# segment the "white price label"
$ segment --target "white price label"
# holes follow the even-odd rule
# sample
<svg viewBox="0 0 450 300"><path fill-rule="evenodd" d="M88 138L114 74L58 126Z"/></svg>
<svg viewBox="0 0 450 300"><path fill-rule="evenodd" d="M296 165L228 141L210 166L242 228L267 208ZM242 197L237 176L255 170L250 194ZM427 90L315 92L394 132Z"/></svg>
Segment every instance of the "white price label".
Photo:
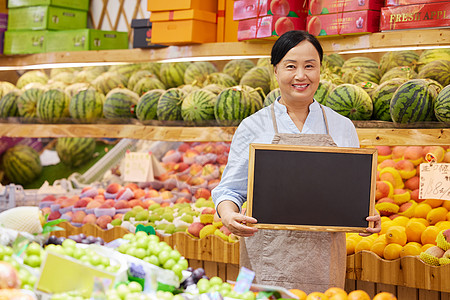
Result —
<svg viewBox="0 0 450 300"><path fill-rule="evenodd" d="M420 165L420 178L419 199L433 199L450 200L450 163L434 163L432 164L424 163Z"/></svg>
<svg viewBox="0 0 450 300"><path fill-rule="evenodd" d="M146 182L154 180L152 162L151 158L151 154L147 153L139 152L127 152L125 156L124 170L123 175L123 180L133 182Z"/></svg>

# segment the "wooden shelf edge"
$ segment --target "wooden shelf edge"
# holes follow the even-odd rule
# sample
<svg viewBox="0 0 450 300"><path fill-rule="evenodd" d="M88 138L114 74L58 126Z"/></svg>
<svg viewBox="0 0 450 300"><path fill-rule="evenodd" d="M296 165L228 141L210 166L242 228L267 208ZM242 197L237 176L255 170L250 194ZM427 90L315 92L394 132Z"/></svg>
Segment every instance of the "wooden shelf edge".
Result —
<svg viewBox="0 0 450 300"><path fill-rule="evenodd" d="M101 63L122 62L127 63L199 57L207 57L222 56L221 60L226 60L233 56L254 56L269 55L274 41L257 41L255 42L211 43L205 44L182 46L170 46L166 48L152 49L136 49L89 51L63 52L32 54L26 55L0 56L0 66L5 67L13 67L36 66L47 64L70 63ZM395 47L435 46L439 45L444 46L450 45L450 31L446 29L439 29L424 29L383 32L361 35L353 35L333 37L319 37L325 53L330 53L360 50L373 50Z"/></svg>

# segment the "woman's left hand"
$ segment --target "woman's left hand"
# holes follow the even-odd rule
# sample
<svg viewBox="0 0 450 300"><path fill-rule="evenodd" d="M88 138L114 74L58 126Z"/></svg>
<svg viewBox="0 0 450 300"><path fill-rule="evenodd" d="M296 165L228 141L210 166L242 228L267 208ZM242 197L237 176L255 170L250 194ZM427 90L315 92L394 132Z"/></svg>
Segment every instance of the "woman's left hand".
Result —
<svg viewBox="0 0 450 300"><path fill-rule="evenodd" d="M371 227L366 228L367 232L368 233L360 233L361 236L369 236L374 233L379 233L381 230L381 218L379 214L377 212L376 215L366 217L366 220L370 222L370 221L374 222L374 226L373 228Z"/></svg>

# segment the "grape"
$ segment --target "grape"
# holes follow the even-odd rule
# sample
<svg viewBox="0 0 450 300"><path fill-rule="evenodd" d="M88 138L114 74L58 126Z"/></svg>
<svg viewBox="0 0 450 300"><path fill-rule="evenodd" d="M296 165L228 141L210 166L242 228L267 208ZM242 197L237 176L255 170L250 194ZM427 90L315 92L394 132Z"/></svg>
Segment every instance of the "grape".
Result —
<svg viewBox="0 0 450 300"><path fill-rule="evenodd" d="M57 237L57 243L55 244L59 245L62 245L63 241L67 238L63 237L59 237L58 239Z"/></svg>
<svg viewBox="0 0 450 300"><path fill-rule="evenodd" d="M85 238L86 239L82 239L81 242L81 243L85 244L89 244L89 240Z"/></svg>
<svg viewBox="0 0 450 300"><path fill-rule="evenodd" d="M201 278L205 275L205 270L202 268L199 268L195 269L192 273L192 274L195 280L199 280Z"/></svg>
<svg viewBox="0 0 450 300"><path fill-rule="evenodd" d="M190 272L193 272L194 269L192 267L188 267L186 270Z"/></svg>
<svg viewBox="0 0 450 300"><path fill-rule="evenodd" d="M85 239L86 237L87 236L83 233L81 233L78 235L81 239Z"/></svg>
<svg viewBox="0 0 450 300"><path fill-rule="evenodd" d="M78 243L81 243L82 239L80 236L81 235L72 235L68 237L69 239L73 240Z"/></svg>
<svg viewBox="0 0 450 300"><path fill-rule="evenodd" d="M54 235L53 235L49 237L46 244L55 244L57 243L57 239L59 239Z"/></svg>
<svg viewBox="0 0 450 300"><path fill-rule="evenodd" d="M91 235L89 236L87 236L86 240L87 239L89 243L94 243L96 241L96 237L95 237Z"/></svg>

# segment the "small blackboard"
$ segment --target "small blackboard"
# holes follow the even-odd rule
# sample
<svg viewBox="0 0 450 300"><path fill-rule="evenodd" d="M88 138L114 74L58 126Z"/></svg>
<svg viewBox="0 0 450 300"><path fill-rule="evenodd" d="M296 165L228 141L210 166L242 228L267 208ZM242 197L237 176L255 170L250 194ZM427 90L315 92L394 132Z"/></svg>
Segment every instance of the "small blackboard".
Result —
<svg viewBox="0 0 450 300"><path fill-rule="evenodd" d="M254 225L259 228L274 229L328 231L361 232L366 232L366 228L374 225L364 219L374 213L377 153L375 148L364 148L318 147L269 144L250 144L250 150L248 175L247 214L257 219L258 223Z"/></svg>

